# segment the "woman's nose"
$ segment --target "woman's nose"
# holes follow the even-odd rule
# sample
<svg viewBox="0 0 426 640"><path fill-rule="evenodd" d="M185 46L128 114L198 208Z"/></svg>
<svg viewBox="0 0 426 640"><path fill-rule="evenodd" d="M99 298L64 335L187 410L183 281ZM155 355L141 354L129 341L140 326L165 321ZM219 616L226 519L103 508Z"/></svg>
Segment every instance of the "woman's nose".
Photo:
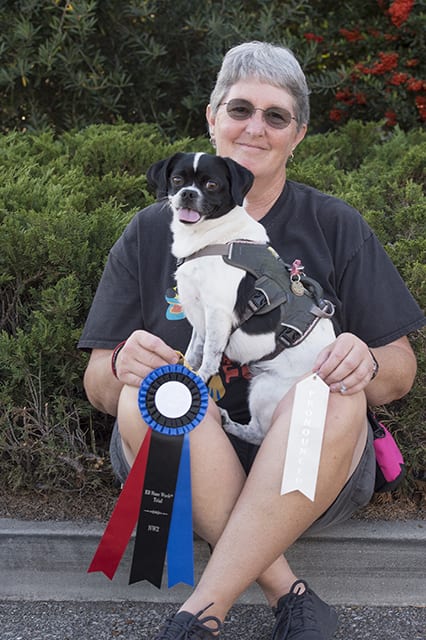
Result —
<svg viewBox="0 0 426 640"><path fill-rule="evenodd" d="M259 109L260 110L255 110L247 122L246 128L247 132L248 132L254 135L262 135L265 130L265 124L263 111Z"/></svg>

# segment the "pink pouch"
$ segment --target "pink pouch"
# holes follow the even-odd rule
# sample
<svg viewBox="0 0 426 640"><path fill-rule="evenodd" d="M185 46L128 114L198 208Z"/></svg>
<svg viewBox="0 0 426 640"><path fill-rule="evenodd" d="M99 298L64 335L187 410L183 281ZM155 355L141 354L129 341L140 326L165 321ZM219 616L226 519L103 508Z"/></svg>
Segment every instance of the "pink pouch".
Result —
<svg viewBox="0 0 426 640"><path fill-rule="evenodd" d="M392 491L398 487L404 476L405 472L405 465L403 457L399 448L391 433L382 423L378 421L374 415L369 412L369 420L373 430L374 442L373 442L376 458L376 475L375 492L381 492Z"/></svg>

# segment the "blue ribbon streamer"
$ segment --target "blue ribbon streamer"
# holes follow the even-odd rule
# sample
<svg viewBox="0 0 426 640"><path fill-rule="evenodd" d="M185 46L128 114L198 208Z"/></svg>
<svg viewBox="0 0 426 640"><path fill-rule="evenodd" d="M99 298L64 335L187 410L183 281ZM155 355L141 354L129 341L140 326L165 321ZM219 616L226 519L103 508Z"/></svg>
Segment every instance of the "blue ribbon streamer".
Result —
<svg viewBox="0 0 426 640"><path fill-rule="evenodd" d="M194 587L193 533L192 522L192 503L190 461L190 448L189 435L185 435L181 455L170 527L167 549L168 583L168 589L181 582Z"/></svg>

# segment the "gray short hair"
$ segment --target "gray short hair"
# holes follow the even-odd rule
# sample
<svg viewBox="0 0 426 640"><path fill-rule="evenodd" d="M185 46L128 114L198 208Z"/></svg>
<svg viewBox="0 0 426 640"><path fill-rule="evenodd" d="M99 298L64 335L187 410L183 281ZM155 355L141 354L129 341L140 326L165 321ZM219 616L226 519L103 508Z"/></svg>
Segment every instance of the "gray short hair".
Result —
<svg viewBox="0 0 426 640"><path fill-rule="evenodd" d="M213 90L210 97L210 102L213 114L217 112L219 106L233 85L241 80L253 78L283 89L289 92L295 100L295 115L299 126L309 123L309 91L306 78L300 65L292 52L284 47L264 42L253 41L235 46L226 53Z"/></svg>

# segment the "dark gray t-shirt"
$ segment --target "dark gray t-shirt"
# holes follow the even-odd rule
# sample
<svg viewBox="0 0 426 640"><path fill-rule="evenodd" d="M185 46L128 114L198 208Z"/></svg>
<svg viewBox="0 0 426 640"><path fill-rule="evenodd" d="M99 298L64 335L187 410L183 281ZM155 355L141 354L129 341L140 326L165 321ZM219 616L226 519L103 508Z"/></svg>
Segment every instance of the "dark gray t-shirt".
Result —
<svg viewBox="0 0 426 640"><path fill-rule="evenodd" d="M337 334L342 331L354 333L371 347L382 346L421 327L425 322L423 314L378 240L359 212L342 201L299 183L287 180L283 193L262 221L269 235L272 246L288 264L300 258L307 275L317 280L324 289L324 296L336 305L335 321ZM78 346L83 349L101 348L112 349L135 330L144 329L159 336L174 348L184 352L192 330L183 315L176 293L174 275L177 263L171 254L170 210L167 204L156 203L137 213L111 250ZM246 422L248 417L246 402L247 369L224 359L221 371L210 383L211 393L221 406L226 407L236 421Z"/></svg>

